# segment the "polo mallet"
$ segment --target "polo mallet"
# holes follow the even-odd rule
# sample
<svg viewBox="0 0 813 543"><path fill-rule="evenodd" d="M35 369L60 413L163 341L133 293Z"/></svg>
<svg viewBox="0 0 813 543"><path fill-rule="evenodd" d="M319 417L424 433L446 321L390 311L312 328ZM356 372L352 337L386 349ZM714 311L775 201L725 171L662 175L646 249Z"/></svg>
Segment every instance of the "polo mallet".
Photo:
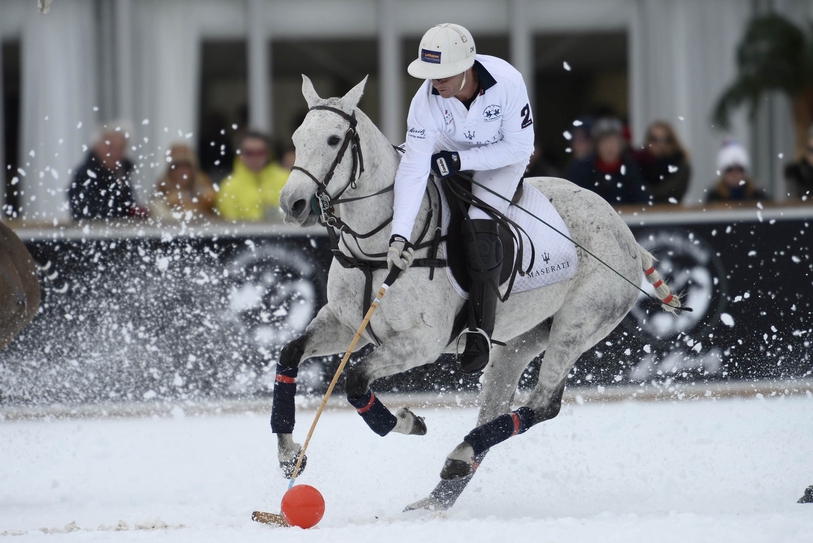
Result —
<svg viewBox="0 0 813 543"><path fill-rule="evenodd" d="M311 438L326 404L356 345L367 326L385 293L403 271L393 266L365 315L341 361L318 409L297 460L289 486L289 490L294 485ZM263 523L289 527L288 523L281 514L258 511L253 511L251 519Z"/></svg>

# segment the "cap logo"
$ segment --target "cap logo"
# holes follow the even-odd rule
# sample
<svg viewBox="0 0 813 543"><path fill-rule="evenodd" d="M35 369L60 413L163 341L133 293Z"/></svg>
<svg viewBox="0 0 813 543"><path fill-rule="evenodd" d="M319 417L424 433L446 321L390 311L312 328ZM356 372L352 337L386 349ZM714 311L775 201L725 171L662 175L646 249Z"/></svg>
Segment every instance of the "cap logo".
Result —
<svg viewBox="0 0 813 543"><path fill-rule="evenodd" d="M441 54L440 52L423 49L421 49L421 61L434 64L441 64Z"/></svg>

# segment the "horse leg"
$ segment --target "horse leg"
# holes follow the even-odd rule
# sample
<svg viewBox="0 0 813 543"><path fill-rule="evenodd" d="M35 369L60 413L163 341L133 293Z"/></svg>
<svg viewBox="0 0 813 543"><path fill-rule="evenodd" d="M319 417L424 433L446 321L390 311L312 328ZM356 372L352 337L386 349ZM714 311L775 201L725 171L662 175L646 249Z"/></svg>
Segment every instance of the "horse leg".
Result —
<svg viewBox="0 0 813 543"><path fill-rule="evenodd" d="M511 437L523 433L536 424L556 417L560 411L563 392L568 373L580 355L607 335L620 321L627 312L616 311L618 306L610 303L600 306L593 304L585 306L579 299L571 298L567 306L554 315L549 344L541 365L538 382L531 394L526 405L512 412L501 415L471 431L449 455L441 472L441 479L452 480L469 477L476 467L476 458L497 444ZM583 311L583 307L591 307L590 311Z"/></svg>
<svg viewBox="0 0 813 543"><path fill-rule="evenodd" d="M508 413L520 378L528 364L546 348L550 333L550 319L535 328L508 342L505 347L495 349L492 361L484 370L481 406L478 418L478 425L484 424L500 415ZM423 509L435 511L448 509L454 505L473 477L488 451L486 450L473 457L472 471L467 476L452 480L441 479L429 496L407 506L404 511Z"/></svg>
<svg viewBox="0 0 813 543"><path fill-rule="evenodd" d="M417 327L391 337L362 362L349 368L347 372L346 391L349 403L354 406L361 417L374 432L383 437L393 431L398 433L418 435L424 435L427 430L422 417L418 417L407 408L401 408L394 414L377 398L370 388L370 383L376 379L403 372L437 359L443 348L443 342L427 335L426 329Z"/></svg>
<svg viewBox="0 0 813 543"><path fill-rule="evenodd" d="M350 343L354 334L337 320L329 306L324 306L307 328L303 335L285 345L282 350L277 365L272 404L271 424L272 432L278 435L278 459L285 478L292 478L301 447L293 441L292 434L295 424L295 405L296 379L300 363L310 357L334 354ZM305 468L306 458L304 458L299 473Z"/></svg>

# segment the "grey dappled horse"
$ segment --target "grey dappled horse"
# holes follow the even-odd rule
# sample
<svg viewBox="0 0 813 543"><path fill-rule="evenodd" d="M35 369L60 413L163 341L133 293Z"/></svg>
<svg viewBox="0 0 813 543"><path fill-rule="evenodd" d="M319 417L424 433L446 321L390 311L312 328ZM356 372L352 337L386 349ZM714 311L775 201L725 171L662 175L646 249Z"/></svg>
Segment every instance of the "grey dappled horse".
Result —
<svg viewBox="0 0 813 543"><path fill-rule="evenodd" d="M506 347L495 347L482 380L482 398L477 427L446 459L439 484L430 496L406 508L446 509L452 505L473 475L476 468L490 447L558 414L567 375L579 356L609 334L622 320L636 302L643 269L655 285L661 279L653 267L653 257L639 245L622 219L602 197L560 178L535 178L528 181L546 195L565 221L572 238L629 280L630 284L579 248L577 273L572 278L550 286L516 294L498 306L493 337L506 341ZM364 253L382 255L388 248L389 227L381 227L392 215L393 185L400 154L357 106L367 78L341 98L320 99L308 78L303 76L303 94L311 110L293 136L297 162L281 195L280 204L288 224L307 226L318 221L312 201L314 194L330 202L335 218L345 224L340 246L344 254L362 258ZM442 272L430 280L428 268L412 267L392 285L371 321L373 332L382 344L364 360L347 370L347 397L369 425L382 436L391 431L409 434L425 434L423 419L402 408L393 416L368 389L374 380L436 361L442 353L454 352L450 337L454 320L464 303ZM327 301L302 336L285 346L279 359L271 426L278 435L278 459L289 478L300 446L292 440L296 367L307 358L345 352L362 320L361 306L366 284L362 271L344 268L334 258L328 274ZM525 405L511 412L511 404L523 370L544 350L537 384ZM421 232L427 220L437 221L438 212L429 219L430 199L425 195L413 232ZM674 310L680 303L661 282L655 292ZM374 285L382 284L387 269L374 271ZM373 341L366 332L358 347ZM426 258L427 249L416 252L415 259ZM361 156L355 156L353 146L360 147ZM370 236L353 238L353 233L366 234Z"/></svg>
<svg viewBox="0 0 813 543"><path fill-rule="evenodd" d="M0 223L0 349L5 348L31 321L38 311L40 302L40 289L37 266L23 243L15 233L4 224Z"/></svg>

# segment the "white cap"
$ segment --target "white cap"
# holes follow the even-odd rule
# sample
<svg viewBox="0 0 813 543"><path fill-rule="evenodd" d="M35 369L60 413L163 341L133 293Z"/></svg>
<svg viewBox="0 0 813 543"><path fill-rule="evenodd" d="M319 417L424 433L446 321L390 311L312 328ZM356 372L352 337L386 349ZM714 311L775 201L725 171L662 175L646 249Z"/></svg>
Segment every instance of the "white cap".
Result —
<svg viewBox="0 0 813 543"><path fill-rule="evenodd" d="M442 79L461 74L473 66L476 52L474 41L469 31L460 25L449 23L443 23L435 26L425 33L420 42L418 49L418 58L409 65L407 71L411 76L421 79Z"/></svg>
<svg viewBox="0 0 813 543"><path fill-rule="evenodd" d="M732 166L740 166L747 172L750 168L750 159L746 150L738 142L729 142L722 147L717 156L717 169L721 172Z"/></svg>

